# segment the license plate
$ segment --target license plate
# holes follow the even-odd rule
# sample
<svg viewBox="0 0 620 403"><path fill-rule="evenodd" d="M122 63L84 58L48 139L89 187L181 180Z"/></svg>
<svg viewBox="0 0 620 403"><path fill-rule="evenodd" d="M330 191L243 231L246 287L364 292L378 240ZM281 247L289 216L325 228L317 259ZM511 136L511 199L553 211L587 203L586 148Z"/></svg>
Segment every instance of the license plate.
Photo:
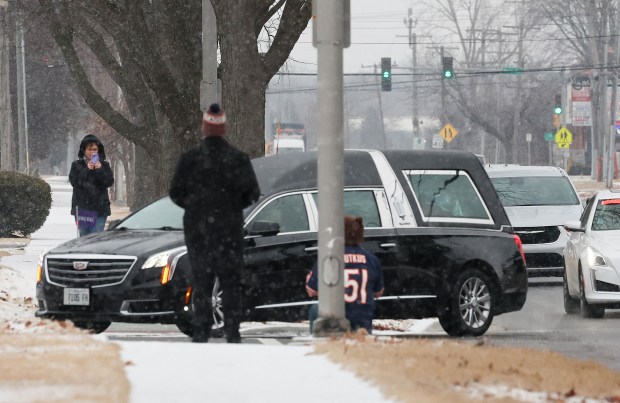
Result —
<svg viewBox="0 0 620 403"><path fill-rule="evenodd" d="M64 290L63 301L64 305L73 305L88 306L90 301L90 296L88 288L65 288Z"/></svg>

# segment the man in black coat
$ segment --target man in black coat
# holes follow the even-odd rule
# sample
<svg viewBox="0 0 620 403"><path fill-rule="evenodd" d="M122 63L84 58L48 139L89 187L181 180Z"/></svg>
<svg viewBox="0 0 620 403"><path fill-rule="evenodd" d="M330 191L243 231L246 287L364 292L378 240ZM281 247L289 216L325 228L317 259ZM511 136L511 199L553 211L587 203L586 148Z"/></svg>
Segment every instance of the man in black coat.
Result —
<svg viewBox="0 0 620 403"><path fill-rule="evenodd" d="M106 160L106 156L103 144L96 136L89 134L82 139L78 153L78 159L72 163L69 175L69 180L73 188L71 214L75 217L80 237L90 233L103 231L106 220L111 213L108 190L114 183L113 173L110 165Z"/></svg>
<svg viewBox="0 0 620 403"><path fill-rule="evenodd" d="M206 342L210 336L213 320L211 300L216 275L221 283L224 319L224 328L228 343L241 342L239 327L242 311L240 282L241 272L244 267L244 223L243 210L258 199L260 192L256 177L248 155L229 145L224 138L226 131L226 116L218 104L212 104L204 115L201 128L204 139L201 145L184 153L178 162L169 193L171 198L176 204L185 209L184 218L185 239L192 268L194 313L192 342Z"/></svg>

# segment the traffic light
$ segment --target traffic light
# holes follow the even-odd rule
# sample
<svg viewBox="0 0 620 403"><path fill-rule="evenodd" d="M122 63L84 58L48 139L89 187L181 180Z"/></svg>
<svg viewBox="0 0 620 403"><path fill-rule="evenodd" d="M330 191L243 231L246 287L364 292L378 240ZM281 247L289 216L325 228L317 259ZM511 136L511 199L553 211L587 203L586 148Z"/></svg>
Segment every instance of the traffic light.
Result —
<svg viewBox="0 0 620 403"><path fill-rule="evenodd" d="M451 57L442 57L442 78L445 79L452 79L454 75L453 66L453 58Z"/></svg>
<svg viewBox="0 0 620 403"><path fill-rule="evenodd" d="M555 95L554 103L554 107L553 111L555 115L561 115L563 110L562 109L562 98L560 94L556 94L558 95Z"/></svg>
<svg viewBox="0 0 620 403"><path fill-rule="evenodd" d="M392 84L391 77L392 79L391 66L391 57L382 57L381 60L381 85L382 91L392 91Z"/></svg>

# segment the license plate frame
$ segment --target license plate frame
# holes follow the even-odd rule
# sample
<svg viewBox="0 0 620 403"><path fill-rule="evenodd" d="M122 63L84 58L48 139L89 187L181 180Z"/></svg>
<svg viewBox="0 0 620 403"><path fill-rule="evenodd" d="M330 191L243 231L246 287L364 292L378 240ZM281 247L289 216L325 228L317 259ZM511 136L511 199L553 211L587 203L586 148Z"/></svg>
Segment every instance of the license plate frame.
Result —
<svg viewBox="0 0 620 403"><path fill-rule="evenodd" d="M90 289L86 288L64 288L63 293L63 304L71 306L90 306Z"/></svg>

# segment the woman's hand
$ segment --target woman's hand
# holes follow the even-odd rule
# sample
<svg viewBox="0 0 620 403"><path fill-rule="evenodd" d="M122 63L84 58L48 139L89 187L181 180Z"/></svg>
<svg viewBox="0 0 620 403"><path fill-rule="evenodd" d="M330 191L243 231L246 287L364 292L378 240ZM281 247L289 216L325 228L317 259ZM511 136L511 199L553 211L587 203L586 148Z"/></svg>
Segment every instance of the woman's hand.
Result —
<svg viewBox="0 0 620 403"><path fill-rule="evenodd" d="M94 166L95 169L100 169L102 165L100 161L97 161Z"/></svg>
<svg viewBox="0 0 620 403"><path fill-rule="evenodd" d="M87 164L87 168L90 170L94 170L95 168L95 164L91 163L93 162L88 162Z"/></svg>

